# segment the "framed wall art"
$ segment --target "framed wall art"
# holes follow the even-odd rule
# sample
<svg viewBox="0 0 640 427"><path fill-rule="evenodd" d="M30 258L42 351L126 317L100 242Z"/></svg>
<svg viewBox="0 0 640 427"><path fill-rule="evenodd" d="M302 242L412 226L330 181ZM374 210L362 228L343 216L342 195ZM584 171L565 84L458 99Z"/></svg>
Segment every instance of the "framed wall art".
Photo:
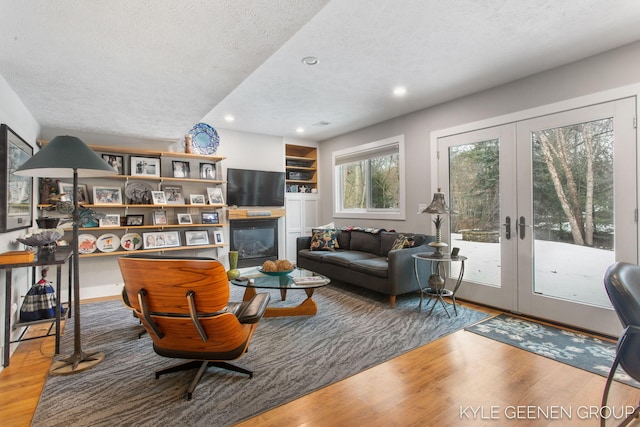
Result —
<svg viewBox="0 0 640 427"><path fill-rule="evenodd" d="M224 204L224 199L222 191L222 189L218 187L215 187L211 188L207 188L207 193L209 201L209 204L214 205L220 204Z"/></svg>
<svg viewBox="0 0 640 427"><path fill-rule="evenodd" d="M217 244L224 244L224 235L222 230L216 230L212 233L214 234L214 243Z"/></svg>
<svg viewBox="0 0 640 427"><path fill-rule="evenodd" d="M180 246L180 242L179 233L176 231L166 231L164 232L159 232L143 233L143 245L144 249L148 249L174 247Z"/></svg>
<svg viewBox="0 0 640 427"><path fill-rule="evenodd" d="M219 217L218 212L201 212L201 218L202 224L218 224L219 222Z"/></svg>
<svg viewBox="0 0 640 427"><path fill-rule="evenodd" d="M117 187L99 186L93 186L93 197L95 205L104 204L122 204L122 193L121 188Z"/></svg>
<svg viewBox="0 0 640 427"><path fill-rule="evenodd" d="M195 231L185 231L185 242L186 246L192 246L205 245L209 244L209 239L207 230L197 230Z"/></svg>
<svg viewBox="0 0 640 427"><path fill-rule="evenodd" d="M203 179L215 180L216 178L216 164L214 163L200 163L200 178Z"/></svg>
<svg viewBox="0 0 640 427"><path fill-rule="evenodd" d="M176 161L172 161L173 177L178 178L190 178L190 163L186 161Z"/></svg>
<svg viewBox="0 0 640 427"><path fill-rule="evenodd" d="M165 193L162 191L152 191L152 194L153 204L158 205L166 205L167 201Z"/></svg>
<svg viewBox="0 0 640 427"><path fill-rule="evenodd" d="M149 176L160 177L160 159L156 158L141 157L135 156L130 156L130 175L135 176Z"/></svg>
<svg viewBox="0 0 640 427"><path fill-rule="evenodd" d="M178 224L193 224L191 214L186 214L182 213L184 214L177 214L177 218Z"/></svg>
<svg viewBox="0 0 640 427"><path fill-rule="evenodd" d="M33 148L4 123L0 127L0 153L1 161L0 172L4 180L5 184L0 185L0 232L6 232L31 227L33 222L33 178L14 175L14 171L33 156Z"/></svg>
<svg viewBox="0 0 640 427"><path fill-rule="evenodd" d="M195 205L204 205L206 204L206 200L204 195L202 194L191 194L190 197L190 204Z"/></svg>
<svg viewBox="0 0 640 427"><path fill-rule="evenodd" d="M102 154L101 157L111 166L116 170L119 175L124 175L124 156L120 155L106 154Z"/></svg>
<svg viewBox="0 0 640 427"><path fill-rule="evenodd" d="M120 215L118 214L106 214L104 217L99 219L99 227L115 227L120 226Z"/></svg>
<svg viewBox="0 0 640 427"><path fill-rule="evenodd" d="M162 184L162 190L165 194L166 204L185 204L182 187L181 185Z"/></svg>
<svg viewBox="0 0 640 427"><path fill-rule="evenodd" d="M59 182L58 187L60 194L64 193L66 194L62 200L74 202L73 191L73 184L69 183ZM90 204L88 193L87 184L78 184L78 188L77 192L78 196L78 203L83 204Z"/></svg>

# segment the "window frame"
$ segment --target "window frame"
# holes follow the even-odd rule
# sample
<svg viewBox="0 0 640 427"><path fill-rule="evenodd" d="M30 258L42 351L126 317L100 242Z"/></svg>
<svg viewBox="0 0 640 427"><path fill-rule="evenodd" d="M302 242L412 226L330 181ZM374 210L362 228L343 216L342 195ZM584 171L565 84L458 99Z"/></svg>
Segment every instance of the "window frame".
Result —
<svg viewBox="0 0 640 427"><path fill-rule="evenodd" d="M334 172L332 176L333 200L333 217L338 218L376 219L393 220L406 220L406 208L405 197L406 193L405 180L405 158L404 135L398 135L396 136L332 152L332 164ZM398 208L390 209L375 209L371 208L359 209L344 209L342 206L342 200L343 182L341 174L341 169L339 164L342 159L349 157L365 156L369 159L397 147L398 155L399 181L399 200ZM371 192L369 177L367 175L367 194Z"/></svg>

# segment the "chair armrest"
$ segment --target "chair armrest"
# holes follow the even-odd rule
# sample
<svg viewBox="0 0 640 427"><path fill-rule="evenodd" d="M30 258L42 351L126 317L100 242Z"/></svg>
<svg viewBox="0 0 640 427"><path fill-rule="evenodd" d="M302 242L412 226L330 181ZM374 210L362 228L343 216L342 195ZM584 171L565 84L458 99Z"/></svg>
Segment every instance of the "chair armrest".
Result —
<svg viewBox="0 0 640 427"><path fill-rule="evenodd" d="M266 293L260 293L255 295L252 299L246 302L242 303L236 314L237 317L240 323L249 324L257 323L262 317L267 307L267 305L270 299L270 295Z"/></svg>

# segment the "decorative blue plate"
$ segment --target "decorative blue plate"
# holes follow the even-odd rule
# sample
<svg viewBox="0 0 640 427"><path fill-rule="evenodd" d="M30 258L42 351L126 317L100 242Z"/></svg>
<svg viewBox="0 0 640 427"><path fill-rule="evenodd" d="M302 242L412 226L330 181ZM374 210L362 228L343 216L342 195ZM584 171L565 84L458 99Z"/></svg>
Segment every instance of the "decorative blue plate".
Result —
<svg viewBox="0 0 640 427"><path fill-rule="evenodd" d="M220 141L217 131L209 125L205 123L197 123L188 133L192 135L192 146L191 150L193 154L208 155L214 155L217 151Z"/></svg>

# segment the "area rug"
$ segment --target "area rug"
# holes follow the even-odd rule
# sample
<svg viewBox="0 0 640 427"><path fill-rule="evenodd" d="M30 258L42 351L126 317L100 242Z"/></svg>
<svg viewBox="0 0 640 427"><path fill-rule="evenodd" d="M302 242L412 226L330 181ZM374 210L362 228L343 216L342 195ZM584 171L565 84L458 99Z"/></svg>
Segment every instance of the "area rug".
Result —
<svg viewBox="0 0 640 427"><path fill-rule="evenodd" d="M616 345L591 336L546 325L532 321L503 314L497 316L465 328L466 330L534 353L587 371L607 377L616 354ZM615 380L639 388L640 384L619 368L616 372Z"/></svg>
<svg viewBox="0 0 640 427"><path fill-rule="evenodd" d="M195 372L169 374L155 380L154 371L180 362L155 355L148 335L138 339L140 325L119 300L82 305L82 326L83 349L101 351L106 355L105 361L90 370L66 376L49 376L32 422L32 426L104 426L125 425L148 426L229 426L386 361L485 318L487 314L460 306L457 316L448 317L440 306L430 315L417 311L419 296L415 294L398 297L395 309L389 309L387 297L331 285L315 291L314 298L318 306L318 315L312 316L265 318L259 324L248 352L237 362L254 370L254 377L210 368L196 389L192 401L184 401L183 394ZM304 297L304 292L289 291L286 303L282 303L278 293L271 294L275 305L298 304ZM63 355L72 352L73 324L68 324L61 347ZM241 300L241 288L232 287L233 300Z"/></svg>

